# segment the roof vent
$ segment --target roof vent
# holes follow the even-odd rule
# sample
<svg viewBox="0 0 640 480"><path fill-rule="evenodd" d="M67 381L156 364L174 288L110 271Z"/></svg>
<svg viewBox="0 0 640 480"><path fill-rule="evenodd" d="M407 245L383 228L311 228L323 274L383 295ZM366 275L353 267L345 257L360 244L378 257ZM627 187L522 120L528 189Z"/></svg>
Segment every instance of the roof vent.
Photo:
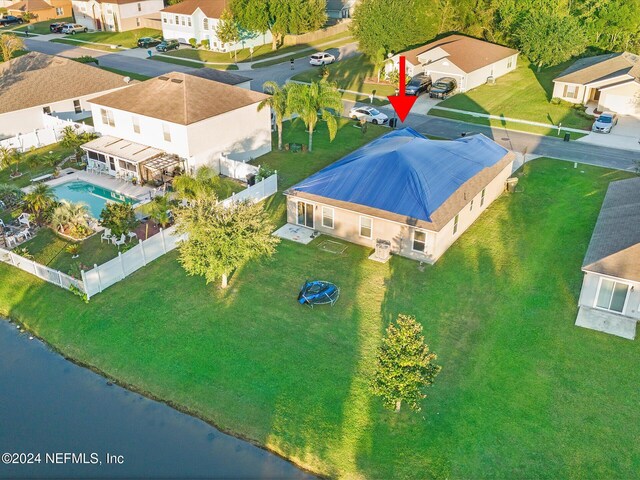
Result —
<svg viewBox="0 0 640 480"><path fill-rule="evenodd" d="M168 81L169 79L169 77L163 76L159 76L158 79L164 81Z"/></svg>
<svg viewBox="0 0 640 480"><path fill-rule="evenodd" d="M171 79L171 82L179 84L183 82L183 80L181 79L177 79L173 78L175 79Z"/></svg>

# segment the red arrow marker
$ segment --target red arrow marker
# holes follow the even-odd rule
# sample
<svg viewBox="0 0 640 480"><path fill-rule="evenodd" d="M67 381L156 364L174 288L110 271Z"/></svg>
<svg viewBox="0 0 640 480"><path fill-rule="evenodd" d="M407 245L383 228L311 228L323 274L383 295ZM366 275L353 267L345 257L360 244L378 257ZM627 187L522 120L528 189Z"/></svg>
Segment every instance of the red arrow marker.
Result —
<svg viewBox="0 0 640 480"><path fill-rule="evenodd" d="M405 71L405 65L406 61L404 56L399 56L399 95L387 96L402 123L405 120L417 98L416 96L406 96L405 91L406 84Z"/></svg>

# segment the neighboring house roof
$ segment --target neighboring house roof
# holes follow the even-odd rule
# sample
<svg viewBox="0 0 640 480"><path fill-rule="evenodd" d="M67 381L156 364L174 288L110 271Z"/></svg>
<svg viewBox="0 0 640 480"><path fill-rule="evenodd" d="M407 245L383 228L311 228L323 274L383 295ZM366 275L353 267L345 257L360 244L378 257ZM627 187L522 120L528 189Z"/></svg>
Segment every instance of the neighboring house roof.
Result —
<svg viewBox="0 0 640 480"><path fill-rule="evenodd" d="M4 113L52 103L69 99L76 99L83 96L115 89L126 85L123 76L89 65L61 57L48 55L36 52L31 52L22 56L0 64L0 113Z"/></svg>
<svg viewBox="0 0 640 480"><path fill-rule="evenodd" d="M461 35L451 35L425 45L397 54L404 55L408 61L414 65L419 65L420 63L418 56L435 48L439 47L448 54L447 59L456 66L466 73L472 72L478 69L492 64L498 61L518 53L518 51L510 48L499 45L474 38Z"/></svg>
<svg viewBox="0 0 640 480"><path fill-rule="evenodd" d="M79 2L84 3L88 3L92 1L95 1L96 3L113 4L117 4L119 5L132 3L136 3L148 1L156 1L154 0L72 0L72 3Z"/></svg>
<svg viewBox="0 0 640 480"><path fill-rule="evenodd" d="M290 188L286 193L370 215L437 231L443 227L513 160L513 155L504 148L483 135L476 135L449 141L429 140L410 128L405 128L384 135Z"/></svg>
<svg viewBox="0 0 640 480"><path fill-rule="evenodd" d="M640 178L633 178L625 180L612 182L609 186L596 223L583 263L583 270L612 276L633 281L640 281Z"/></svg>
<svg viewBox="0 0 640 480"><path fill-rule="evenodd" d="M160 11L167 13L171 13L187 15L191 15L199 8L209 18L219 18L229 2L226 0L184 0L184 1L170 6Z"/></svg>
<svg viewBox="0 0 640 480"><path fill-rule="evenodd" d="M640 82L640 56L627 52L601 55L579 59L557 77L553 82L560 82L586 85L592 83L604 81L610 79L619 79L622 75Z"/></svg>
<svg viewBox="0 0 640 480"><path fill-rule="evenodd" d="M230 85L236 85L241 83L250 82L251 78L225 71L223 71L211 68L195 68L187 72L190 75L215 81Z"/></svg>
<svg viewBox="0 0 640 480"><path fill-rule="evenodd" d="M269 97L264 94L185 73L172 72L143 82L123 90L111 93L92 99L91 103L103 106L163 120L168 122L187 125L253 104L257 103Z"/></svg>
<svg viewBox="0 0 640 480"><path fill-rule="evenodd" d="M38 11L47 10L54 8L52 5L43 0L22 0L7 7L6 6L7 10L12 10L26 12L34 12Z"/></svg>

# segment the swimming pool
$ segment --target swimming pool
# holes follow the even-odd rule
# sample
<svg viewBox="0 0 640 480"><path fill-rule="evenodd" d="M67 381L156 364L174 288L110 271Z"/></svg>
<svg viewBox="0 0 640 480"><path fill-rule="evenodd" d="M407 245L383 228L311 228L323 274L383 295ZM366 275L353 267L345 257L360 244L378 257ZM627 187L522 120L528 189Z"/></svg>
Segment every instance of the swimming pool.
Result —
<svg viewBox="0 0 640 480"><path fill-rule="evenodd" d="M64 183L51 188L58 200L67 200L74 203L83 202L88 205L90 214L95 218L98 219L102 210L108 201L133 204L137 201L132 198L102 187L82 181L78 180Z"/></svg>

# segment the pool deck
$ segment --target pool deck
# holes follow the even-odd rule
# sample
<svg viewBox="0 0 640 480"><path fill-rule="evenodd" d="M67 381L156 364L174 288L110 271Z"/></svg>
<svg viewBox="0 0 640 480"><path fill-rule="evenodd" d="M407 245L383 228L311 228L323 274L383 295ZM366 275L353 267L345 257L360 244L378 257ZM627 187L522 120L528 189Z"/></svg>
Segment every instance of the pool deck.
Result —
<svg viewBox="0 0 640 480"><path fill-rule="evenodd" d="M76 170L71 168L67 168L62 170L57 178L44 182L47 186L54 187L72 181L81 181L105 188L136 200L139 205L149 202L154 196L162 194L160 189L153 188L146 186L134 185L130 182L116 179L109 175L102 175L81 170ZM26 194L33 189L36 185L31 185L22 189Z"/></svg>

